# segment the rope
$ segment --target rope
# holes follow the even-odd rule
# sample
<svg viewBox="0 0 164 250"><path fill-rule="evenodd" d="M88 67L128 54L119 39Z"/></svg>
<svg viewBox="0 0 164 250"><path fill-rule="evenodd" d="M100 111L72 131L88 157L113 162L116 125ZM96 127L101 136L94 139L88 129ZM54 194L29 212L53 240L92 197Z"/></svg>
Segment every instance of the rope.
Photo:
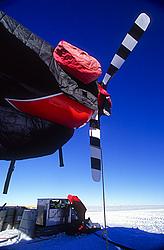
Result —
<svg viewBox="0 0 164 250"><path fill-rule="evenodd" d="M108 234L107 230L106 215L106 207L105 192L105 188L104 173L103 159L102 154L102 148L101 151L101 161L102 177L102 191L103 203L103 207L104 223L104 229L102 234L102 238L105 238L106 244L106 249L108 250L109 248Z"/></svg>
<svg viewBox="0 0 164 250"><path fill-rule="evenodd" d="M104 228L101 236L104 241L105 239L106 245L106 250L109 250L110 244L116 245L114 246L119 250L135 250L133 249L128 247L113 241L108 237L107 225L106 214L106 207L105 190L105 186L104 173L104 169L102 153L102 148L101 150L101 161L102 177L102 189L103 205L104 222ZM95 233L98 237L100 237L99 235Z"/></svg>

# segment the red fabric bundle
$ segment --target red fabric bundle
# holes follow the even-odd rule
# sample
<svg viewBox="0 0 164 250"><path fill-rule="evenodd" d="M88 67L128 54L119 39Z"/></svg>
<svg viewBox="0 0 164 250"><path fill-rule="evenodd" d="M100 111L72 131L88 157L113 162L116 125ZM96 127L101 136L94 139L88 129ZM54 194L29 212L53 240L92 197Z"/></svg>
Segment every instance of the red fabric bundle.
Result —
<svg viewBox="0 0 164 250"><path fill-rule="evenodd" d="M84 83L87 84L95 80L100 76L102 72L100 63L93 57L84 51L64 41L61 41L54 50L53 55L58 64L60 65L63 70L72 76Z"/></svg>
<svg viewBox="0 0 164 250"><path fill-rule="evenodd" d="M69 194L67 197L70 202L73 203L74 201L78 202L82 202L81 201L77 196L71 195Z"/></svg>

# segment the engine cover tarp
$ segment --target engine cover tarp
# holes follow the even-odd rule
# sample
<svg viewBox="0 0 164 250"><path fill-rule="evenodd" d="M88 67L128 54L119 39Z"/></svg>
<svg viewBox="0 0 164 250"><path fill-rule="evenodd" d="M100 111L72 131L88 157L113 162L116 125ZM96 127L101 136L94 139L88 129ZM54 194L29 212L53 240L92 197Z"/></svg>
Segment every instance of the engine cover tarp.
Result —
<svg viewBox="0 0 164 250"><path fill-rule="evenodd" d="M53 56L53 52L54 48L49 44L13 19L5 14L4 12L0 11L0 38L1 42L0 51L1 56L0 65L0 83L2 91L0 91L0 96L4 95L11 98L35 98L53 94L59 92L59 88L63 92L84 105L94 110L97 110L97 99L98 91L96 82L89 84L84 84L80 81L74 79L65 72L56 62Z"/></svg>

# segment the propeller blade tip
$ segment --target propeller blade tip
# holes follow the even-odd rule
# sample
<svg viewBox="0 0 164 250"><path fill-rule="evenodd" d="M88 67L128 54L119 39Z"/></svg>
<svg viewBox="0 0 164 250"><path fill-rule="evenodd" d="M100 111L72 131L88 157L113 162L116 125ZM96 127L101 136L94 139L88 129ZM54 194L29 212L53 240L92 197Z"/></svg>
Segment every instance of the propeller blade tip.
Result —
<svg viewBox="0 0 164 250"><path fill-rule="evenodd" d="M96 169L92 169L92 177L95 182L100 182L101 178L101 171Z"/></svg>
<svg viewBox="0 0 164 250"><path fill-rule="evenodd" d="M137 25L145 31L147 28L150 22L150 17L145 13L141 13L137 18L135 22Z"/></svg>

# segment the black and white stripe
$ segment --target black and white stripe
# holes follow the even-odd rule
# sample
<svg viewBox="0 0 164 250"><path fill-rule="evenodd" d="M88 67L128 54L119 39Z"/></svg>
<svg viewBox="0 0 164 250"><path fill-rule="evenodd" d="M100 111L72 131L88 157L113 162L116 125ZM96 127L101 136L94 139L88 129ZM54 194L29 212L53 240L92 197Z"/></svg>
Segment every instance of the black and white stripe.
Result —
<svg viewBox="0 0 164 250"><path fill-rule="evenodd" d="M101 177L101 154L100 137L100 124L98 114L96 114L96 116L90 120L90 128L89 132L90 136L90 147L91 159L91 163L92 177L94 181L100 181Z"/></svg>
<svg viewBox="0 0 164 250"><path fill-rule="evenodd" d="M103 85L106 86L109 81L112 77L123 64L129 55L137 44L139 40L148 26L150 22L150 18L145 13L141 13L138 17L130 30L125 37L120 47L117 52L114 56L108 69L102 81Z"/></svg>

